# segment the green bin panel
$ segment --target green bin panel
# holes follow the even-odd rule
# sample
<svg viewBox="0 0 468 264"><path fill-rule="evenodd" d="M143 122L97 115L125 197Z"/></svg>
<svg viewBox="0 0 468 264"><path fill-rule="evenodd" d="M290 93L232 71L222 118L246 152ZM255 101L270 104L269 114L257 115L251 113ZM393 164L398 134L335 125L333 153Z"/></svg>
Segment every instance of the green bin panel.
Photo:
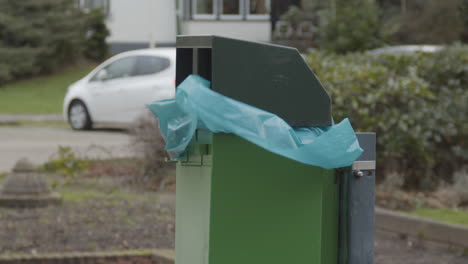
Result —
<svg viewBox="0 0 468 264"><path fill-rule="evenodd" d="M298 264L307 263L314 264L337 263L338 248L338 185L335 181L334 171L306 165L287 159L267 151L234 135L222 134L214 134L211 147L202 159L199 155L191 155L188 162L179 164L177 168L176 264L239 264L256 264L260 263L277 264Z"/></svg>
<svg viewBox="0 0 468 264"><path fill-rule="evenodd" d="M208 264L208 259L209 236L210 214L211 184L211 166L208 161L212 156L204 156L205 165L200 166L196 163L201 159L198 154L194 159L194 163L188 166L186 165L177 164L176 177L177 190L176 195L176 263L195 264Z"/></svg>

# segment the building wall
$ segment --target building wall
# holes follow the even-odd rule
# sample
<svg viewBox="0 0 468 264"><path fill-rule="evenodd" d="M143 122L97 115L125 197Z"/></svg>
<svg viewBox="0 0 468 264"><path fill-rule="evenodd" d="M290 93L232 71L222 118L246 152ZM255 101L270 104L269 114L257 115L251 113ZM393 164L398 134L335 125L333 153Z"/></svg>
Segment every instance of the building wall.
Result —
<svg viewBox="0 0 468 264"><path fill-rule="evenodd" d="M227 20L223 21L217 20L208 21L192 20L187 20L182 23L182 34L187 35L216 35L241 39L253 41L268 42L271 40L271 24L269 20L263 20L259 21L255 20L245 21L231 21Z"/></svg>
<svg viewBox="0 0 468 264"><path fill-rule="evenodd" d="M158 46L166 46L175 44L176 34L176 13L175 0L110 0L110 10L107 23L111 33L108 40L112 47L113 52L136 48L149 47L153 42Z"/></svg>
<svg viewBox="0 0 468 264"><path fill-rule="evenodd" d="M156 47L167 46L174 46L178 32L177 28L176 1L180 1L181 14L190 12L187 7L187 3L183 4L183 0L109 0L109 12L107 20L107 25L111 33L108 38L108 42L111 46L111 52L116 53L127 50L150 47L154 43ZM254 41L267 42L271 42L271 23L269 19L257 20L197 20L189 19L180 21L180 34L187 35L217 35Z"/></svg>

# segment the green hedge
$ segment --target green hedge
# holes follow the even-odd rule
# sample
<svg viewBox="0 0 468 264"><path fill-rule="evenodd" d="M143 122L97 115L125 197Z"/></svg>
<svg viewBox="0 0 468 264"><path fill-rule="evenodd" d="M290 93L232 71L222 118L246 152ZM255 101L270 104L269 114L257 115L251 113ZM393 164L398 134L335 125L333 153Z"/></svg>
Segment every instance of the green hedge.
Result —
<svg viewBox="0 0 468 264"><path fill-rule="evenodd" d="M104 23L105 17L99 10L87 13L78 8L75 0L23 0L19 1L0 1L0 85L8 81L28 77L42 73L48 73L59 69L65 65L71 64L75 61L84 57L96 60L101 60L107 56L107 45L105 41L108 31Z"/></svg>
<svg viewBox="0 0 468 264"><path fill-rule="evenodd" d="M309 53L308 62L332 97L334 119L339 120L348 116L357 131L377 131L378 164L379 174L383 175L390 171L396 171L404 175L406 188L433 188L442 180L451 182L453 172L460 169L468 161L468 152L465 144L467 140L468 92L468 46L453 45L437 53L429 54L418 53L411 55L375 55L356 53L343 56L318 52Z"/></svg>

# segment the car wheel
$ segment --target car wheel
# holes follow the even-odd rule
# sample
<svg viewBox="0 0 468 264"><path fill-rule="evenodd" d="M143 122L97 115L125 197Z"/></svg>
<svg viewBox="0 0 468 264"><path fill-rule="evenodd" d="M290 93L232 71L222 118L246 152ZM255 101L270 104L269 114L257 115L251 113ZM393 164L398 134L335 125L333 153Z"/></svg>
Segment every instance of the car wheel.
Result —
<svg viewBox="0 0 468 264"><path fill-rule="evenodd" d="M88 111L86 107L82 101L73 101L70 107L69 106L68 117L69 123L72 128L76 130L87 130L91 129L92 125L92 122Z"/></svg>

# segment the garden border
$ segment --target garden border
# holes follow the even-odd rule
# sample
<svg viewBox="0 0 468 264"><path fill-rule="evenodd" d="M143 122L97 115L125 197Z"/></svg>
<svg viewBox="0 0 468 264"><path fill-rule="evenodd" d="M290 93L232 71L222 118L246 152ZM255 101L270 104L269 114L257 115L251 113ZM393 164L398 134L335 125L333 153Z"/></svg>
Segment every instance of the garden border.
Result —
<svg viewBox="0 0 468 264"><path fill-rule="evenodd" d="M467 251L468 249L468 227L461 225L446 223L425 218L408 215L403 214L381 208L376 208L375 214L376 220L376 229L397 234L411 237L420 240L433 242L446 245L449 247L457 247Z"/></svg>
<svg viewBox="0 0 468 264"><path fill-rule="evenodd" d="M71 263L90 264L125 263L131 264L135 263L142 264L174 264L174 251L169 249L156 249L152 250L133 250L119 251L97 252L79 252L50 254L38 254L34 255L28 254L0 255L0 264L14 264L18 263L27 264L64 264Z"/></svg>

